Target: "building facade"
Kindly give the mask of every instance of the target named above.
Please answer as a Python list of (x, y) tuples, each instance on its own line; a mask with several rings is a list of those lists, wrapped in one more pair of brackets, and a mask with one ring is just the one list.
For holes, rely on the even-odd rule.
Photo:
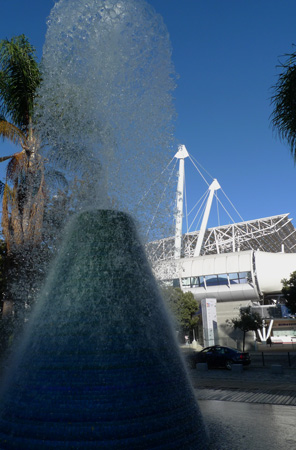
[[(148, 250), (156, 278), (166, 285), (179, 287), (185, 292), (191, 291), (198, 302), (204, 299), (217, 299), (217, 343), (232, 346), (238, 346), (239, 336), (227, 325), (226, 320), (238, 316), (240, 307), (267, 305), (275, 306), (283, 302), (281, 294), (283, 278), (289, 278), (291, 273), (296, 269), (296, 234), (288, 214), (265, 218), (233, 225), (229, 227), (219, 227), (207, 230), (201, 256), (195, 256), (194, 247), (198, 240), (198, 232), (182, 235), (182, 252), (180, 258), (174, 258), (173, 243), (173, 237), (148, 244)], [(252, 332), (249, 337), (249, 345), (255, 340)]]

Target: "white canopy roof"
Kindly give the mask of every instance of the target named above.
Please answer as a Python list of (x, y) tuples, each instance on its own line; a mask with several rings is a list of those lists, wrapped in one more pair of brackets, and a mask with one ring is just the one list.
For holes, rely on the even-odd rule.
[[(250, 250), (258, 250), (275, 253), (283, 251), (287, 253), (296, 253), (296, 231), (288, 214), (284, 214), (275, 216), (221, 226), (207, 229), (201, 253), (201, 255), (216, 254)], [(152, 242), (147, 245), (148, 254), (152, 262), (157, 262), (174, 258), (174, 237), (170, 237), (161, 240)], [(194, 252), (198, 238), (199, 231), (196, 231), (182, 235), (182, 257), (190, 258), (194, 256)]]

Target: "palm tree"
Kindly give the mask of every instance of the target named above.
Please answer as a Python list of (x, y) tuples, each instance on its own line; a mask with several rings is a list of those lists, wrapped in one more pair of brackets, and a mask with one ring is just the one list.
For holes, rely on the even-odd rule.
[(291, 153), (295, 162), (296, 162), (296, 52), (285, 56), (287, 57), (285, 62), (281, 64), (282, 71), (279, 76), (276, 84), (273, 88), (274, 90), (274, 94), (271, 99), (273, 107), (273, 111), (271, 115), (271, 119), (273, 127), (277, 132), (281, 138), (289, 144)]
[(9, 40), (5, 39), (0, 42), (0, 135), (4, 138), (21, 147), (20, 151), (12, 155), (0, 158), (0, 162), (10, 159), (7, 167), (6, 182), (0, 186), (3, 193), (2, 216), (2, 226), (8, 252), (13, 252), (21, 250), (23, 246), (34, 246), (41, 242), (41, 235), (45, 198), (45, 190), (43, 162), (38, 152), (39, 148), (38, 138), (34, 132), (33, 119), (33, 110), (36, 91), (41, 81), (41, 73), (35, 55), (35, 51), (25, 36), (21, 35)]
[(44, 255), (40, 255), (42, 236), (42, 228), (46, 196), (43, 161), (39, 153), (40, 145), (34, 129), (33, 118), (34, 100), (37, 89), (41, 81), (41, 73), (36, 58), (34, 49), (30, 44), (25, 36), (21, 35), (9, 40), (5, 39), (0, 41), (0, 136), (19, 147), (19, 151), (12, 155), (0, 157), (0, 162), (10, 160), (7, 166), (5, 182), (0, 184), (0, 191), (3, 196), (2, 207), (2, 228), (7, 250), (6, 273), (8, 278), (7, 286), (3, 300), (4, 312), (6, 307), (14, 312), (15, 318), (19, 311), (20, 323), (24, 323), (21, 317), (29, 304), (33, 302), (40, 282), (40, 270), (36, 264), (36, 259), (44, 259)]

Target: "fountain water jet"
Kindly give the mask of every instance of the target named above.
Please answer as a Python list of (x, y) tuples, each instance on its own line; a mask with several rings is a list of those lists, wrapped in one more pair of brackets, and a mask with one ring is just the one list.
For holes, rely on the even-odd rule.
[(207, 439), (201, 415), (179, 353), (172, 328), (132, 221), (126, 214), (106, 210), (85, 212), (74, 218), (67, 228), (61, 251), (53, 267), (33, 315), (27, 334), (16, 356), (14, 365), (8, 372), (2, 395), (0, 421), (0, 449), (97, 449), (207, 449)]
[[(144, 0), (59, 0), (50, 14), (43, 54), (43, 79), (36, 105), (38, 120), (37, 127), (43, 143), (49, 143), (42, 150), (47, 159), (60, 167), (65, 167), (68, 176), (83, 179), (85, 192), (82, 208), (95, 207), (104, 209), (112, 207), (135, 215), (145, 232), (155, 212), (155, 206), (159, 200), (159, 192), (163, 192), (164, 187), (159, 180), (160, 168), (166, 166), (175, 153), (172, 147), (174, 110), (172, 98), (176, 78), (171, 58), (171, 46), (167, 29), (160, 15)], [(158, 223), (167, 222), (168, 210), (175, 191), (166, 189), (167, 202), (162, 202), (161, 209), (163, 213)], [(149, 191), (145, 203), (140, 200)]]

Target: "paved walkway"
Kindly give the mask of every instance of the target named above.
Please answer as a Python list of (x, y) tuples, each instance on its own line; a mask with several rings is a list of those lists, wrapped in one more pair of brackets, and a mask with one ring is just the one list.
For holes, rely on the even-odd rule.
[(216, 389), (208, 389), (202, 388), (200, 389), (196, 389), (197, 400), (214, 400), (236, 402), (253, 403), (279, 405), (283, 405), (296, 406), (296, 395), (295, 391), (286, 391), (277, 390), (279, 391), (269, 390), (238, 390)]

